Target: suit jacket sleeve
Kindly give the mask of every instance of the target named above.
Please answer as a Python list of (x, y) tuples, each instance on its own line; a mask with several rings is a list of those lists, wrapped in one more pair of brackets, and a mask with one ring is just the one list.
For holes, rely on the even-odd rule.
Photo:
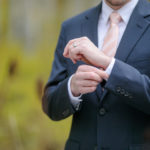
[[(148, 75), (142, 74), (135, 68), (119, 60), (116, 60), (116, 61), (111, 74), (107, 83), (105, 86), (105, 88), (114, 94), (118, 96), (120, 96), (120, 100), (123, 101), (128, 104), (135, 108), (144, 112), (148, 114), (150, 114), (150, 79)], [(147, 67), (146, 65), (145, 67)]]
[(75, 112), (75, 111), (70, 101), (68, 93), (68, 89), (67, 85), (69, 77), (67, 75), (67, 67), (66, 60), (63, 56), (63, 54), (64, 48), (66, 44), (65, 37), (65, 33), (63, 25), (62, 26), (62, 27), (58, 42), (55, 52), (55, 55), (53, 63), (51, 75), (49, 80), (46, 86), (44, 91), (44, 95), (42, 101), (43, 109), (46, 114), (53, 120), (60, 120), (65, 118), (69, 116)]

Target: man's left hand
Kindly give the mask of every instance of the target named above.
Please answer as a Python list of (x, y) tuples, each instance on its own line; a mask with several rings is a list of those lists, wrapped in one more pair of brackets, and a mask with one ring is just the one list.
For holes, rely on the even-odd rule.
[(73, 62), (74, 63), (81, 60), (88, 64), (98, 67), (103, 68), (105, 70), (111, 62), (112, 58), (111, 58), (107, 56), (101, 51), (86, 37), (80, 37), (82, 38), (77, 38), (69, 41), (64, 50), (63, 56), (67, 58), (70, 58)]

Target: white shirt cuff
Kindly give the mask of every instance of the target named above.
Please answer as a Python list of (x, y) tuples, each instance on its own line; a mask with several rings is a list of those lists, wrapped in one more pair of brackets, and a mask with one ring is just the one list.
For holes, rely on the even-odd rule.
[(115, 62), (115, 58), (113, 58), (111, 62), (107, 68), (106, 68), (105, 72), (109, 75), (110, 75), (114, 66)]
[(71, 102), (71, 103), (76, 110), (78, 110), (81, 102), (82, 102), (82, 99), (80, 99), (82, 95), (81, 95), (77, 97), (73, 96), (72, 92), (71, 91), (71, 86), (70, 88), (71, 80), (73, 75), (69, 78), (68, 83), (68, 91)]

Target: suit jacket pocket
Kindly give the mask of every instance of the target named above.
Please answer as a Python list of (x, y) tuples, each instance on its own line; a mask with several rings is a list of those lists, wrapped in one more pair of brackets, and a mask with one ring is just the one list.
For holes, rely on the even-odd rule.
[(134, 144), (129, 146), (129, 150), (150, 150), (150, 145), (148, 144), (149, 145), (145, 144)]
[(65, 147), (65, 150), (79, 150), (79, 142), (76, 141), (71, 139), (72, 140), (68, 140)]

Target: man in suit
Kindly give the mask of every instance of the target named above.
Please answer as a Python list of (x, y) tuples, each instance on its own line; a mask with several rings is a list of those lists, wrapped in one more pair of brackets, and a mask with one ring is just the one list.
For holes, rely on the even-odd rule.
[[(150, 142), (149, 134), (150, 126), (150, 40), (150, 3), (146, 0), (102, 0), (101, 4), (83, 13), (68, 20), (63, 23), (57, 47), (56, 48), (52, 71), (50, 78), (45, 88), (43, 99), (43, 109), (52, 120), (61, 120), (73, 114), (72, 127), (64, 150), (150, 150), (149, 142)], [(114, 17), (116, 21), (112, 21)]]

